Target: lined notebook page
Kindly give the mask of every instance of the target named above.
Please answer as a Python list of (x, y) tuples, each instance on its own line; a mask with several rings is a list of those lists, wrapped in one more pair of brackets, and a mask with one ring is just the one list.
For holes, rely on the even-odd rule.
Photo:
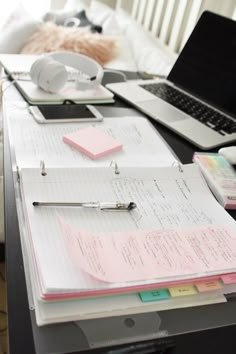
[[(71, 292), (79, 290), (85, 291), (89, 289), (113, 289), (128, 286), (123, 283), (109, 284), (97, 281), (80, 270), (72, 261), (66, 250), (57, 216), (58, 214), (69, 224), (78, 229), (91, 232), (105, 232), (109, 238), (109, 232), (160, 229), (170, 229), (210, 225), (226, 225), (235, 231), (235, 222), (219, 204), (214, 199), (200, 173), (195, 165), (184, 166), (184, 172), (180, 173), (178, 167), (166, 168), (122, 168), (120, 175), (115, 175), (112, 168), (49, 169), (47, 176), (41, 176), (39, 169), (22, 169), (21, 182), (25, 213), (27, 218), (36, 265), (41, 279), (42, 292), (47, 293)], [(62, 201), (66, 202), (91, 201), (134, 201), (138, 207), (130, 212), (105, 212), (93, 209), (69, 208), (35, 207), (31, 205), (33, 201)], [(147, 284), (154, 281), (146, 281)]]
[[(176, 162), (176, 158), (164, 141), (146, 118), (138, 117), (134, 117), (104, 118), (103, 122), (85, 123), (38, 124), (26, 108), (19, 109), (17, 106), (8, 109), (11, 130), (10, 142), (13, 141), (16, 158), (17, 163), (19, 167), (39, 167), (39, 160), (44, 160), (47, 166), (57, 167), (92, 166), (109, 166), (111, 159), (115, 159), (120, 166), (170, 166)], [(62, 136), (90, 126), (97, 128), (120, 142), (123, 146), (122, 150), (115, 152), (108, 156), (104, 156), (98, 160), (93, 161), (87, 156), (63, 142)]]

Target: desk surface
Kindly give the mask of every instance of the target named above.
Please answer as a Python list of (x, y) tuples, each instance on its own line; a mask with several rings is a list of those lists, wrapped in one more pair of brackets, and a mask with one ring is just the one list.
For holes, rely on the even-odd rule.
[[(15, 202), (15, 196), (13, 184), (12, 165), (8, 141), (8, 135), (6, 123), (4, 121), (4, 133), (5, 143), (4, 156), (5, 178), (6, 238), (7, 299), (8, 306), (10, 354), (57, 353), (80, 353), (85, 351), (107, 353), (109, 352), (106, 334), (111, 326), (120, 326), (111, 319), (106, 321), (98, 320), (83, 321), (83, 323), (75, 322), (45, 326), (40, 328), (36, 326), (34, 312), (29, 309), (19, 232), (19, 228)], [(149, 353), (156, 352), (160, 349), (173, 349), (172, 353), (187, 353), (196, 354), (200, 352), (209, 354), (236, 353), (233, 345), (236, 333), (236, 299), (232, 295), (227, 303), (221, 304), (159, 312), (158, 314), (153, 314), (155, 318), (153, 323), (155, 327), (157, 317), (159, 321), (159, 330), (152, 328), (156, 332), (155, 339), (149, 342)], [(194, 150), (193, 146), (157, 123), (153, 122), (160, 133), (183, 163), (190, 163)], [(100, 329), (101, 337), (95, 346), (92, 334), (88, 332), (91, 327), (96, 332)], [(131, 353), (142, 352), (141, 348), (133, 347)], [(135, 338), (129, 343), (141, 344)], [(236, 211), (232, 211), (231, 215), (236, 219)], [(146, 324), (151, 326), (152, 316)], [(120, 345), (123, 341), (116, 340), (115, 344)], [(140, 337), (140, 341), (144, 341), (148, 338)], [(204, 340), (208, 343), (203, 347)], [(99, 351), (96, 346), (100, 347)]]

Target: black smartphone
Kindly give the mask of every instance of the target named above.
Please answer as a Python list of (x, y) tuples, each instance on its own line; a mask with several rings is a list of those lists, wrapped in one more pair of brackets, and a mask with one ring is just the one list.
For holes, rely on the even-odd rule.
[(74, 122), (101, 121), (103, 118), (102, 114), (95, 108), (90, 105), (82, 105), (66, 104), (64, 105), (46, 105), (30, 106), (29, 109), (30, 112), (38, 123), (48, 123), (69, 122)]

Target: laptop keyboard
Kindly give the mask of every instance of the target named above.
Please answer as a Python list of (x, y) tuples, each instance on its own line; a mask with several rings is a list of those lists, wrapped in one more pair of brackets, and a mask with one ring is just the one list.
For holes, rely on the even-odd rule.
[(156, 96), (162, 99), (167, 102), (196, 119), (202, 123), (213, 129), (222, 135), (236, 133), (236, 121), (214, 110), (195, 99), (187, 95), (180, 91), (165, 83), (157, 83), (153, 84), (149, 84), (141, 85), (140, 86)]

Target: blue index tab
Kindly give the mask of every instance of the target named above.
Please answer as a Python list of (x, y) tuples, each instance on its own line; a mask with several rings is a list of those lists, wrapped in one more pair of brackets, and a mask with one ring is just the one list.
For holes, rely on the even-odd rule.
[(147, 302), (156, 301), (165, 300), (169, 298), (170, 297), (169, 292), (167, 289), (156, 289), (158, 290), (148, 291), (147, 291), (139, 293), (140, 299), (141, 297), (142, 302)]

